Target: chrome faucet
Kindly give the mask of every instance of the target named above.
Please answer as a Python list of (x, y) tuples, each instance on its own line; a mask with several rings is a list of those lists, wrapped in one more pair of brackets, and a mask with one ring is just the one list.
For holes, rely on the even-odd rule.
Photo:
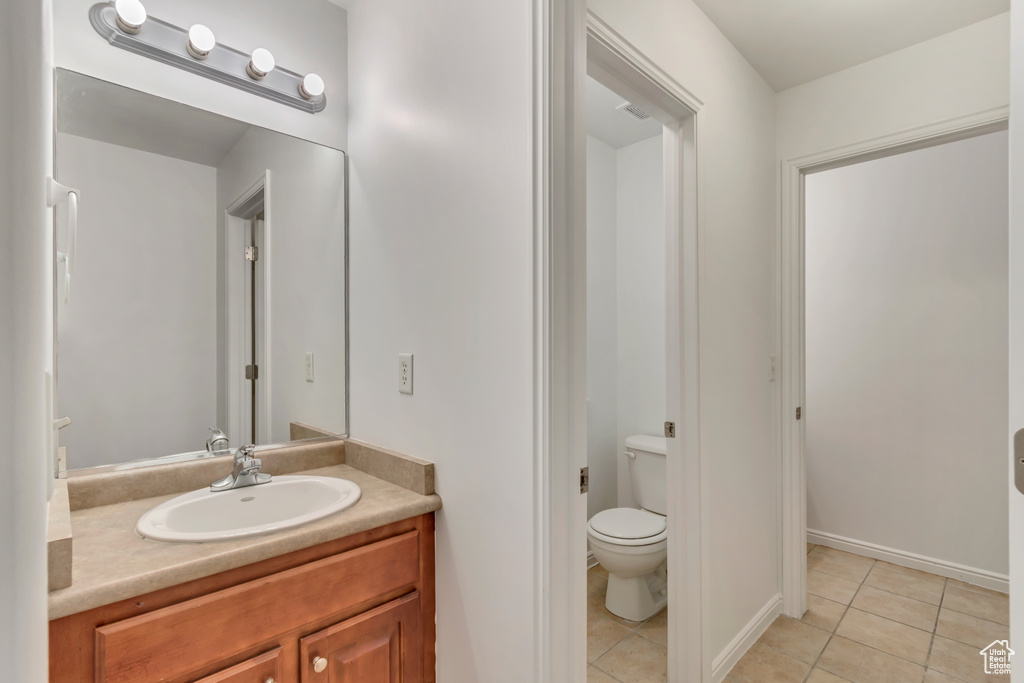
[(210, 453), (217, 451), (225, 450), (229, 448), (229, 441), (227, 435), (221, 430), (215, 426), (209, 429), (211, 435), (206, 442), (206, 450)]
[(212, 492), (218, 492), (267, 483), (271, 481), (272, 475), (259, 472), (263, 461), (254, 457), (255, 447), (251, 444), (238, 449), (234, 455), (234, 467), (232, 473), (213, 483), (210, 488)]

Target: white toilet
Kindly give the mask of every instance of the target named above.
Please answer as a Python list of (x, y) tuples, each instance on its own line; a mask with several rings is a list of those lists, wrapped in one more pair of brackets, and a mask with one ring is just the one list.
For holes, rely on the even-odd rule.
[(628, 620), (643, 621), (657, 613), (667, 603), (667, 590), (663, 565), (667, 556), (667, 537), (666, 438), (638, 434), (625, 439), (625, 449), (635, 501), (641, 508), (613, 508), (597, 513), (588, 523), (588, 539), (596, 559), (609, 573), (605, 605), (610, 612)]

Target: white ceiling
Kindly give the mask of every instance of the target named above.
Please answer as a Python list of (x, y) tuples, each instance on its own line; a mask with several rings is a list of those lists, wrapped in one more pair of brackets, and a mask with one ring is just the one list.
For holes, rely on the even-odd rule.
[(1009, 10), (1010, 0), (693, 0), (777, 92), (824, 76), (980, 21)]
[(640, 121), (617, 107), (627, 101), (592, 78), (587, 76), (587, 106), (586, 115), (588, 135), (596, 138), (616, 149), (660, 135), (663, 129), (663, 125), (653, 118)]
[(230, 152), (251, 126), (226, 117), (62, 69), (57, 69), (55, 91), (56, 128), (60, 132), (214, 167)]

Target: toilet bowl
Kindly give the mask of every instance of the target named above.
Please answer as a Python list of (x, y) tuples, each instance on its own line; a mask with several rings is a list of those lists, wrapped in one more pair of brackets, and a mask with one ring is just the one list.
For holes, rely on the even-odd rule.
[(610, 612), (628, 620), (643, 621), (657, 613), (668, 602), (664, 566), (667, 555), (667, 527), (666, 523), (667, 495), (665, 484), (665, 438), (639, 435), (627, 438), (625, 452), (629, 468), (634, 496), (640, 508), (613, 508), (598, 513), (589, 520), (587, 530), (589, 543), (596, 559), (609, 573), (605, 605)]
[(667, 531), (664, 517), (641, 509), (617, 508), (597, 513), (588, 524), (588, 538), (595, 558), (609, 573), (605, 605), (610, 612), (628, 620), (643, 621), (657, 613), (667, 602), (664, 577), (655, 571), (665, 562), (667, 555)]

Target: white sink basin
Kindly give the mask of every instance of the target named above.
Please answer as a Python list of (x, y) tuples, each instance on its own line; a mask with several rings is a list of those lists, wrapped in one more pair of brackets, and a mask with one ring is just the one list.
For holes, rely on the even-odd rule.
[(313, 476), (275, 476), (270, 483), (213, 493), (208, 488), (184, 494), (155, 507), (142, 516), (136, 526), (136, 532), (144, 538), (170, 542), (201, 542), (229, 540), (269, 533), (298, 526), (321, 519), (350, 507), (360, 499), (361, 491), (358, 485), (348, 480)]

